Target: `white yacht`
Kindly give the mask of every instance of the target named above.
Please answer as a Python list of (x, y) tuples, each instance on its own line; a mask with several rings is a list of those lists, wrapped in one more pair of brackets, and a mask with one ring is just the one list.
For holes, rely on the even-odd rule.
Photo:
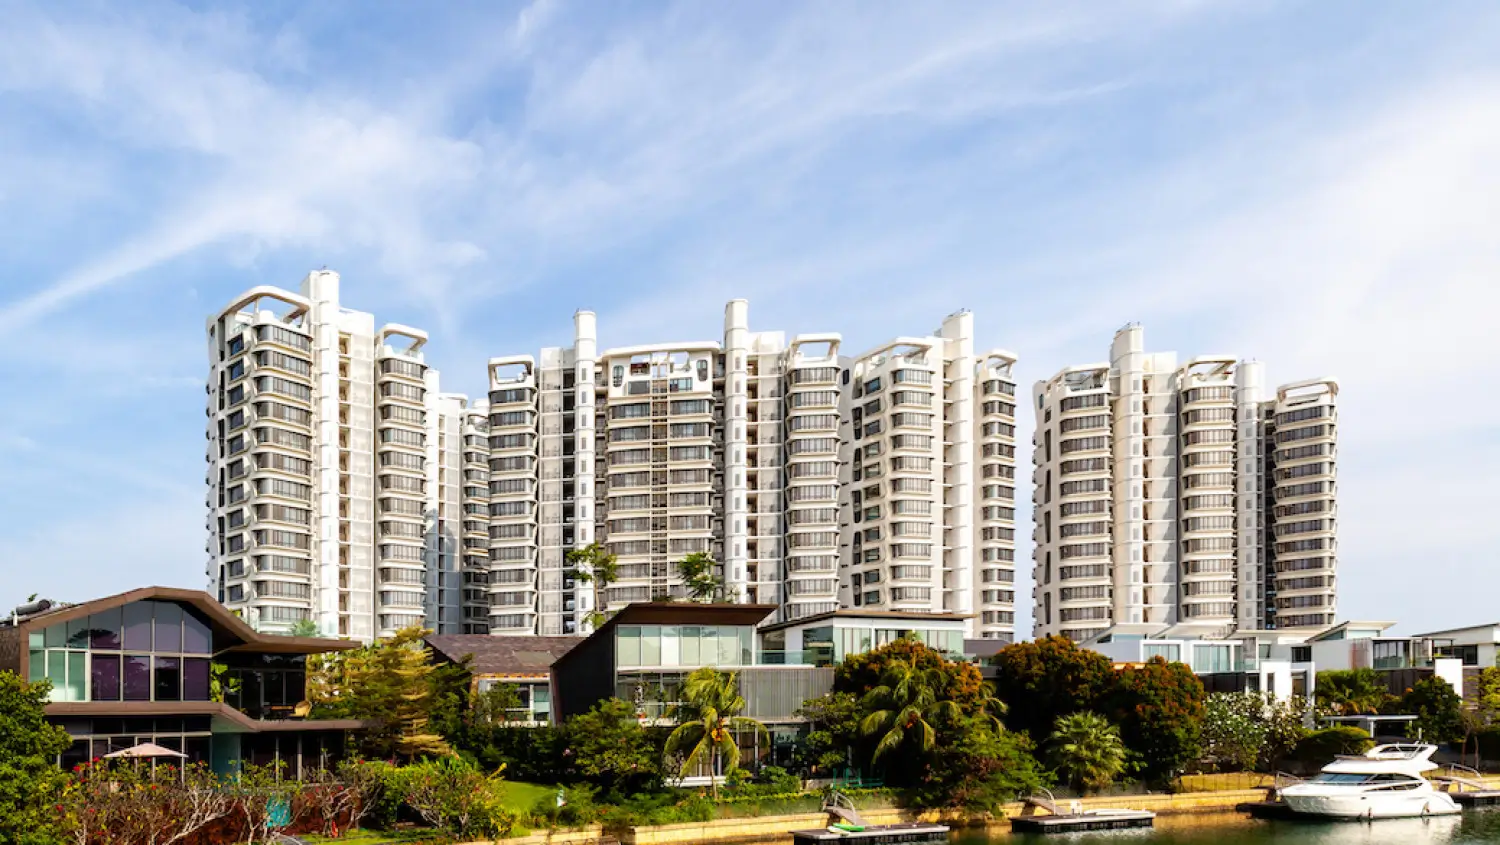
[(1429, 759), (1437, 747), (1426, 744), (1391, 744), (1376, 746), (1361, 756), (1339, 756), (1312, 779), (1280, 790), (1281, 799), (1296, 813), (1315, 816), (1368, 819), (1414, 817), (1457, 814), (1462, 810), (1452, 797), (1436, 789), (1423, 775), (1440, 767)]

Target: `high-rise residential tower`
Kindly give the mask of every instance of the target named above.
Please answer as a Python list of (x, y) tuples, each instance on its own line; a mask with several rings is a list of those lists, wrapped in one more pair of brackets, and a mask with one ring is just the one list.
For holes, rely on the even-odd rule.
[(487, 561), (462, 553), (462, 434), (472, 426), (463, 397), (439, 394), (437, 374), (422, 361), (426, 332), (391, 323), (377, 329), (373, 315), (340, 307), (338, 274), (321, 270), (308, 275), (298, 292), (260, 286), (246, 292), (208, 322), (208, 577), (212, 592), (259, 630), (284, 631), (309, 620), (322, 634), (368, 640), (418, 622), (443, 632), (463, 631), (464, 563), (485, 576)]
[(1202, 356), (1180, 365), (1173, 353), (1146, 353), (1141, 326), (1132, 323), (1115, 335), (1109, 362), (1068, 368), (1034, 387), (1034, 630), (1037, 635), (1061, 634), (1081, 641), (1118, 625), (1166, 626), (1189, 622), (1217, 630), (1317, 627), (1333, 622), (1336, 590), (1336, 382), (1329, 378), (1300, 382), (1266, 393), (1262, 364), (1223, 356)]
[[(975, 635), (1009, 637), (1013, 618), (1013, 392), (1010, 354), (974, 355), (971, 314), (954, 314), (933, 337), (901, 338), (856, 359), (840, 357), (841, 336), (750, 331), (747, 303), (737, 299), (726, 306), (722, 341), (681, 342), (600, 349), (595, 314), (576, 314), (573, 346), (490, 360), (489, 625), (491, 633), (558, 635), (582, 631), (591, 612), (685, 592), (675, 562), (696, 551), (718, 560), (726, 599), (781, 605), (778, 619), (801, 618), (847, 606), (975, 614)], [(596, 588), (573, 580), (566, 553), (598, 541), (617, 557), (619, 578), (596, 599)]]

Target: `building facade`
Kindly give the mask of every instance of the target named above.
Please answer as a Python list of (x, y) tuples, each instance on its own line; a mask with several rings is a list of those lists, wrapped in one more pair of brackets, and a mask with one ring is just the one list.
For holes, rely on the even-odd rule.
[[(260, 766), (283, 761), (288, 776), (302, 778), (315, 769), (327, 769), (343, 757), (348, 734), (369, 726), (363, 721), (304, 718), (308, 656), (354, 648), (351, 641), (269, 635), (257, 632), (203, 591), (149, 587), (73, 605), (33, 602), (0, 619), (0, 669), (34, 681), (52, 682), (45, 710), (48, 721), (66, 730), (73, 741), (57, 758), (63, 770), (149, 742), (183, 755), (185, 762), (209, 764), (218, 774), (231, 774), (243, 760)], [(213, 691), (222, 680), (222, 695)]]
[(1202, 356), (1179, 365), (1174, 353), (1146, 353), (1142, 326), (1130, 324), (1115, 335), (1109, 362), (1068, 368), (1034, 387), (1034, 633), (1087, 640), (1116, 625), (1209, 625), (1224, 631), (1323, 627), (1333, 622), (1336, 591), (1336, 381), (1322, 378), (1265, 390), (1263, 364), (1220, 356)]
[[(773, 605), (782, 621), (850, 607), (970, 614), (978, 637), (1009, 637), (1013, 626), (1014, 356), (1004, 352), (974, 354), (970, 313), (952, 314), (932, 336), (898, 339), (856, 358), (840, 356), (841, 335), (751, 331), (747, 303), (737, 299), (726, 306), (722, 340), (600, 348), (595, 314), (576, 313), (573, 346), (489, 361), (489, 633), (558, 636), (585, 633), (591, 612), (686, 595), (675, 562), (699, 551), (719, 562), (727, 601)], [(601, 592), (572, 578), (567, 552), (597, 542), (617, 557), (619, 578)]]
[(259, 631), (283, 632), (309, 621), (324, 635), (369, 640), (419, 622), (446, 634), (465, 631), (466, 568), (487, 578), (487, 537), (478, 552), (465, 553), (465, 462), (473, 453), (461, 449), (476, 417), (462, 396), (440, 394), (437, 373), (422, 360), (426, 332), (392, 323), (377, 328), (373, 315), (341, 307), (338, 274), (322, 270), (308, 275), (298, 292), (263, 286), (245, 292), (208, 322), (208, 576), (210, 592)]

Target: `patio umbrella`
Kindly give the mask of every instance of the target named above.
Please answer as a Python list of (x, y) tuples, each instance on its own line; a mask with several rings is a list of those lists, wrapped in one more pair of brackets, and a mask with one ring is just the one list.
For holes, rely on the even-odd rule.
[(154, 743), (147, 742), (136, 745), (132, 747), (104, 755), (107, 758), (130, 758), (145, 759), (168, 758), (186, 758), (186, 754), (163, 747)]

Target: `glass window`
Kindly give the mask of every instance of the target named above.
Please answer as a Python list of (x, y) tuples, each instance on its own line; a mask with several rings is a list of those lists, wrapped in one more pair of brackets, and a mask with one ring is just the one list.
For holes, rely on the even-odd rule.
[(52, 691), (51, 695), (53, 701), (65, 701), (67, 688), (67, 667), (66, 652), (60, 651), (48, 651), (47, 656), (47, 678), (51, 683)]
[(185, 658), (182, 662), (182, 699), (186, 701), (210, 701), (210, 661), (206, 658)]
[(89, 622), (88, 617), (72, 620), (67, 623), (67, 647), (75, 649), (86, 649), (89, 645)]
[(702, 629), (698, 626), (684, 626), (681, 630), (681, 665), (688, 666), (701, 666), (700, 638)]
[(1142, 651), (1143, 660), (1149, 660), (1155, 657), (1159, 656), (1170, 662), (1180, 662), (1180, 646), (1176, 644), (1143, 644)]
[(154, 682), (154, 701), (178, 701), (182, 699), (181, 688), (181, 659), (174, 657), (155, 657), (154, 662), (155, 677)]
[(739, 648), (739, 640), (737, 627), (732, 626), (724, 626), (719, 629), (717, 665), (735, 665), (737, 661)]
[(662, 631), (661, 649), (662, 655), (662, 665), (677, 666), (681, 664), (680, 632), (678, 626), (663, 626)]
[(210, 627), (201, 617), (195, 609), (185, 607), (183, 621), (183, 637), (182, 652), (190, 654), (212, 654)]
[(179, 605), (166, 602), (156, 602), (154, 610), (155, 622), (154, 626), (155, 636), (154, 650), (160, 652), (180, 652), (182, 648), (182, 611)]
[[(88, 668), (87, 663), (88, 653), (81, 651), (67, 653), (66, 658), (68, 669), (68, 674), (66, 694), (63, 700), (79, 702), (88, 700), (87, 692)], [(83, 636), (87, 636), (86, 619), (82, 630)]]
[(89, 618), (90, 638), (90, 647), (97, 650), (117, 650), (121, 647), (122, 611), (118, 607), (94, 614)]
[(64, 648), (67, 634), (65, 625), (54, 625), (45, 629), (45, 647), (50, 649), (55, 648)]
[(660, 666), (662, 661), (661, 646), (662, 634), (660, 626), (641, 626), (641, 666)]
[(38, 648), (29, 650), (28, 676), (28, 681), (34, 683), (46, 678), (46, 651)]
[(147, 655), (126, 655), (123, 667), (123, 698), (127, 701), (151, 701), (151, 658)]
[(121, 659), (119, 655), (111, 655), (93, 654), (91, 658), (91, 701), (119, 701), (121, 692), (120, 683), (120, 673)]
[(753, 657), (752, 630), (748, 627), (739, 627), (738, 632), (739, 654), (738, 665), (753, 665)]
[(135, 602), (123, 608), (124, 633), (123, 638), (123, 648), (135, 651), (149, 651), (152, 647), (152, 610), (150, 602)]
[(641, 659), (641, 629), (637, 626), (620, 626), (617, 630), (617, 647), (618, 651), (617, 660), (618, 665), (631, 666), (640, 665)]
[(1194, 672), (1228, 672), (1233, 670), (1230, 657), (1231, 648), (1226, 645), (1198, 645), (1194, 650)]

